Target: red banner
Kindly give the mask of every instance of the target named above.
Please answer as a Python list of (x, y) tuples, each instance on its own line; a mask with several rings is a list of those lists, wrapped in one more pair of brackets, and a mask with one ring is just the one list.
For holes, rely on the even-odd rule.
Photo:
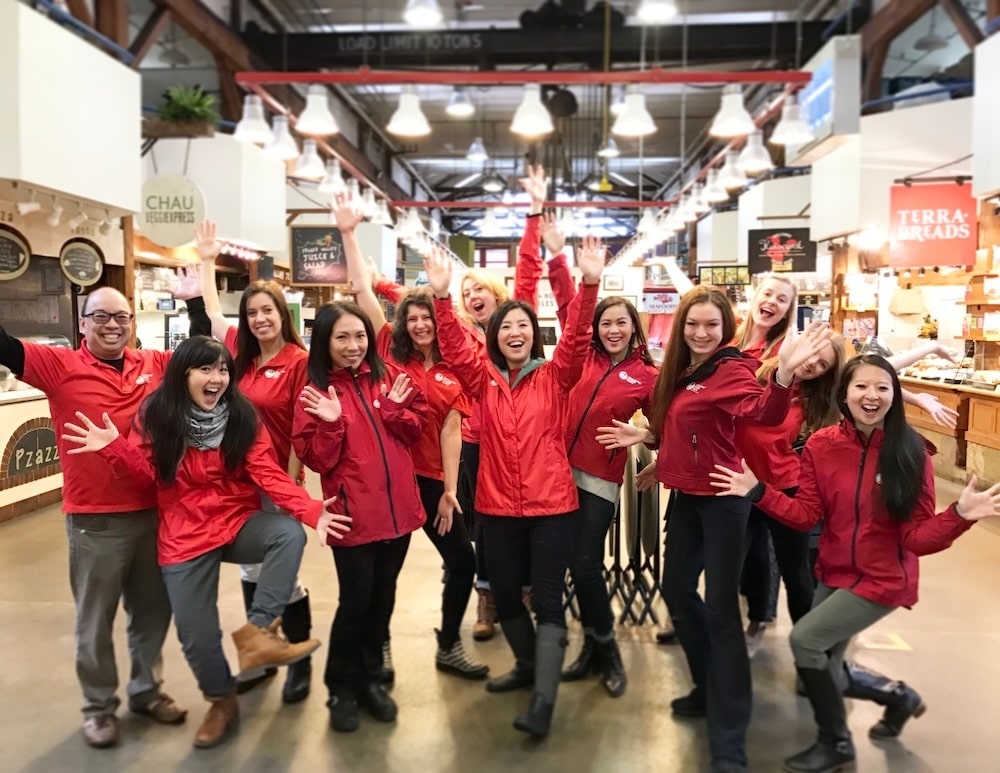
[(971, 195), (971, 185), (951, 183), (899, 185), (892, 187), (890, 203), (890, 265), (902, 267), (962, 266), (974, 265), (978, 243), (977, 200)]

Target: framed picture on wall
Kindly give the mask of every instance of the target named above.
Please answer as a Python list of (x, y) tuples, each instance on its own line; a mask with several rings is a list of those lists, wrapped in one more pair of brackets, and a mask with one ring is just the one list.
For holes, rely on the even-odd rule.
[[(554, 320), (557, 318), (556, 311), (556, 304), (548, 278), (544, 278), (539, 280), (537, 288), (538, 298), (537, 315), (540, 320)], [(513, 297), (515, 286), (515, 277), (506, 277), (506, 283), (509, 294)]]
[(624, 277), (621, 275), (603, 275), (603, 290), (616, 292), (624, 289)]

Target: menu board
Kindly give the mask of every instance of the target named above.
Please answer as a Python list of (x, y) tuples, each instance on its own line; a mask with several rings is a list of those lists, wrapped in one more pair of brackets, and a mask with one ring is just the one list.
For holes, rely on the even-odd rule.
[(292, 272), (291, 285), (335, 285), (347, 283), (347, 272), (342, 239), (339, 230), (333, 226), (291, 226), (291, 247), (290, 251)]
[(64, 244), (60, 252), (60, 266), (65, 276), (73, 283), (82, 287), (89, 287), (97, 283), (103, 274), (104, 266), (104, 258), (96, 244), (85, 239), (77, 238), (69, 241)]
[(27, 270), (31, 251), (26, 239), (17, 231), (6, 226), (0, 226), (0, 281), (15, 279), (20, 276)]

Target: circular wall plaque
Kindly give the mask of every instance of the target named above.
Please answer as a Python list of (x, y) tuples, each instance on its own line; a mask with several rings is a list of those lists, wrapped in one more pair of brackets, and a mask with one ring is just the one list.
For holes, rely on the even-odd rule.
[(152, 242), (164, 247), (176, 247), (193, 242), (196, 225), (205, 218), (205, 202), (204, 195), (196, 183), (183, 175), (158, 175), (148, 180), (143, 187), (142, 199), (143, 203), (141, 233)]
[(30, 247), (24, 236), (14, 229), (4, 226), (0, 226), (0, 281), (16, 279), (27, 270), (31, 253)]
[(104, 266), (104, 258), (99, 248), (94, 243), (82, 238), (68, 240), (60, 251), (60, 266), (64, 274), (72, 283), (82, 287), (89, 287), (97, 283), (103, 274)]

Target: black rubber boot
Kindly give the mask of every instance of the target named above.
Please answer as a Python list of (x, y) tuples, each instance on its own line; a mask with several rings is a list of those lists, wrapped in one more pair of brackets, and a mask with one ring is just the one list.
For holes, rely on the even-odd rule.
[[(309, 596), (307, 595), (297, 601), (287, 605), (282, 616), (282, 628), (288, 641), (294, 643), (308, 641), (311, 633), (311, 613)], [(288, 666), (286, 679), (282, 692), (282, 701), (287, 704), (291, 704), (303, 701), (309, 695), (311, 678), (311, 656), (307, 657)]]
[(597, 642), (597, 658), (602, 674), (601, 682), (610, 696), (616, 698), (624, 694), (627, 686), (627, 678), (616, 639), (612, 638), (603, 642)]
[(549, 732), (558, 690), (567, 641), (565, 627), (548, 624), (539, 624), (535, 652), (535, 681), (534, 690), (527, 711), (516, 718), (513, 724), (516, 730), (528, 733), (536, 739), (544, 738)]
[(354, 690), (346, 686), (340, 686), (333, 690), (327, 703), (330, 725), (332, 729), (338, 732), (355, 732), (359, 726), (359, 710), (357, 696)]
[(526, 611), (515, 618), (500, 621), (503, 632), (515, 656), (515, 665), (512, 671), (488, 681), (486, 685), (487, 692), (495, 693), (506, 692), (533, 686), (535, 679), (535, 661), (536, 637), (533, 623)]
[(926, 706), (917, 692), (902, 682), (890, 678), (854, 663), (845, 662), (844, 666), (847, 677), (847, 688), (843, 694), (847, 697), (871, 701), (885, 707), (884, 717), (869, 729), (869, 736), (875, 739), (886, 739), (898, 737), (907, 721), (912, 717), (920, 717), (926, 710)]
[(600, 666), (597, 655), (597, 645), (591, 631), (586, 631), (580, 652), (575, 660), (561, 673), (561, 680), (567, 682), (582, 680), (598, 673)]
[(796, 668), (813, 709), (818, 731), (817, 742), (807, 750), (788, 758), (784, 762), (784, 770), (793, 773), (835, 773), (854, 761), (855, 752), (847, 725), (843, 696), (829, 669)]
[[(236, 683), (236, 690), (237, 694), (244, 694), (269, 680), (276, 675), (277, 669), (273, 667), (268, 667), (253, 675), (248, 678), (242, 680), (238, 679)], [(257, 587), (257, 583), (241, 580), (241, 586), (245, 609), (249, 613), (252, 606), (254, 596)]]

